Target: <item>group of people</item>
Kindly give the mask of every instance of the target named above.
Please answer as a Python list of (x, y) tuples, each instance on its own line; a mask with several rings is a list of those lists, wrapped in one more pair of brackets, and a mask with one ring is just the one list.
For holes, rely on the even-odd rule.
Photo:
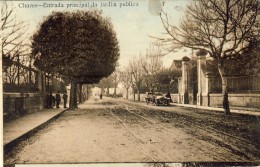
[[(59, 107), (61, 100), (60, 90), (59, 92), (58, 90), (54, 98), (53, 94), (52, 96), (52, 92), (49, 92), (49, 94), (47, 94), (46, 99), (47, 108), (49, 109), (54, 107), (56, 103), (56, 108), (61, 108)], [(66, 93), (64, 93), (62, 97), (63, 97), (64, 104), (64, 108), (67, 108), (66, 103), (67, 105), (67, 99), (68, 97)]]

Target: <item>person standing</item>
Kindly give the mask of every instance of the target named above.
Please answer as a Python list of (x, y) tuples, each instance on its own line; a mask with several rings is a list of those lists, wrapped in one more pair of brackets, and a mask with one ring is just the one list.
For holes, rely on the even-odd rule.
[(54, 105), (55, 107), (55, 98), (52, 94), (52, 92), (50, 92), (49, 95), (49, 108), (53, 108)]
[(50, 109), (51, 107), (51, 93), (48, 93), (46, 97), (46, 105), (47, 109)]
[(66, 91), (63, 95), (64, 104), (64, 108), (68, 108), (66, 106), (68, 95), (67, 96)]
[(166, 95), (167, 99), (168, 97), (171, 103), (172, 102), (171, 95), (169, 91)]
[(56, 108), (60, 108), (59, 105), (61, 101), (60, 91), (59, 90), (56, 94)]

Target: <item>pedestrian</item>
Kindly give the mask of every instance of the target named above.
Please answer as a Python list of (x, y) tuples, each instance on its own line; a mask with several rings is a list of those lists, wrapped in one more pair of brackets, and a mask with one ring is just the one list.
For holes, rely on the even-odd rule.
[(51, 97), (49, 92), (46, 96), (46, 107), (47, 109), (51, 108)]
[(68, 108), (66, 106), (68, 95), (67, 96), (66, 91), (63, 95), (64, 104), (64, 108)]
[(100, 95), (100, 99), (102, 99), (102, 92)]
[(59, 105), (61, 101), (60, 91), (59, 90), (56, 94), (56, 108), (60, 108)]
[(166, 95), (167, 98), (169, 98), (169, 102), (172, 102), (171, 95), (169, 91)]
[(51, 94), (52, 102), (52, 108), (56, 107), (55, 106), (56, 100), (54, 96), (52, 95)]
[(52, 92), (50, 92), (49, 95), (49, 108), (53, 108), (55, 105), (55, 98), (52, 94)]

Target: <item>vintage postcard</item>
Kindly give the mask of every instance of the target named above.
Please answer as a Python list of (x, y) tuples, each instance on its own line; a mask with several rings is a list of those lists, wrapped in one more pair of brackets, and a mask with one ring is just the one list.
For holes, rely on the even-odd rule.
[(133, 167), (214, 166), (260, 166), (260, 13), (260, 0), (86, 0), (2, 0), (0, 4), (1, 12), (1, 90), (2, 126), (3, 166), (86, 166), (91, 167), (111, 166)]

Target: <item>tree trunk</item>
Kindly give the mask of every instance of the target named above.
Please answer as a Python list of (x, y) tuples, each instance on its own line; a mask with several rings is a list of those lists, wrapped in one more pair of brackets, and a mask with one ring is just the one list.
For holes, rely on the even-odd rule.
[(17, 72), (17, 83), (19, 87), (20, 83), (20, 60), (18, 55), (17, 63), (18, 61), (17, 69), (18, 67)]
[(48, 73), (47, 79), (47, 83), (48, 91), (51, 91), (49, 90), (50, 84), (50, 75)]
[(79, 103), (83, 102), (82, 101), (82, 84), (79, 84)]
[(133, 94), (133, 99), (135, 102), (135, 91), (134, 87), (132, 88)]
[(116, 97), (116, 93), (117, 83), (115, 82), (117, 82), (115, 77), (114, 90), (114, 99)]
[(140, 101), (140, 91), (138, 87), (137, 91), (138, 97), (138, 101)]
[(116, 97), (116, 88), (117, 86), (115, 84), (114, 91), (114, 97)]
[(100, 90), (100, 94), (103, 94), (104, 91), (103, 84)]
[(230, 115), (231, 114), (229, 106), (228, 95), (228, 88), (227, 90), (228, 85), (227, 78), (225, 74), (224, 69), (222, 65), (219, 65), (218, 68), (221, 78), (222, 82), (222, 88), (223, 102), (222, 100), (223, 104), (223, 107), (226, 115)]
[(109, 96), (109, 87), (107, 87), (106, 96)]
[(42, 70), (40, 73), (42, 80), (42, 93), (44, 94), (44, 98), (46, 94), (46, 78), (45, 73), (43, 74)]
[(150, 84), (149, 88), (149, 92), (152, 92), (152, 86)]
[(77, 105), (77, 83), (75, 81), (71, 81), (71, 85), (70, 96), (70, 103), (69, 108), (73, 110), (77, 108), (78, 108)]
[[(29, 86), (31, 91), (32, 85), (33, 87), (32, 82), (32, 77), (31, 64), (29, 66)], [(37, 74), (36, 73), (36, 75), (37, 75)]]
[(87, 83), (86, 85), (87, 93), (86, 100), (90, 99), (89, 98), (89, 87)]
[(126, 88), (126, 99), (128, 99), (128, 92), (129, 88)]

